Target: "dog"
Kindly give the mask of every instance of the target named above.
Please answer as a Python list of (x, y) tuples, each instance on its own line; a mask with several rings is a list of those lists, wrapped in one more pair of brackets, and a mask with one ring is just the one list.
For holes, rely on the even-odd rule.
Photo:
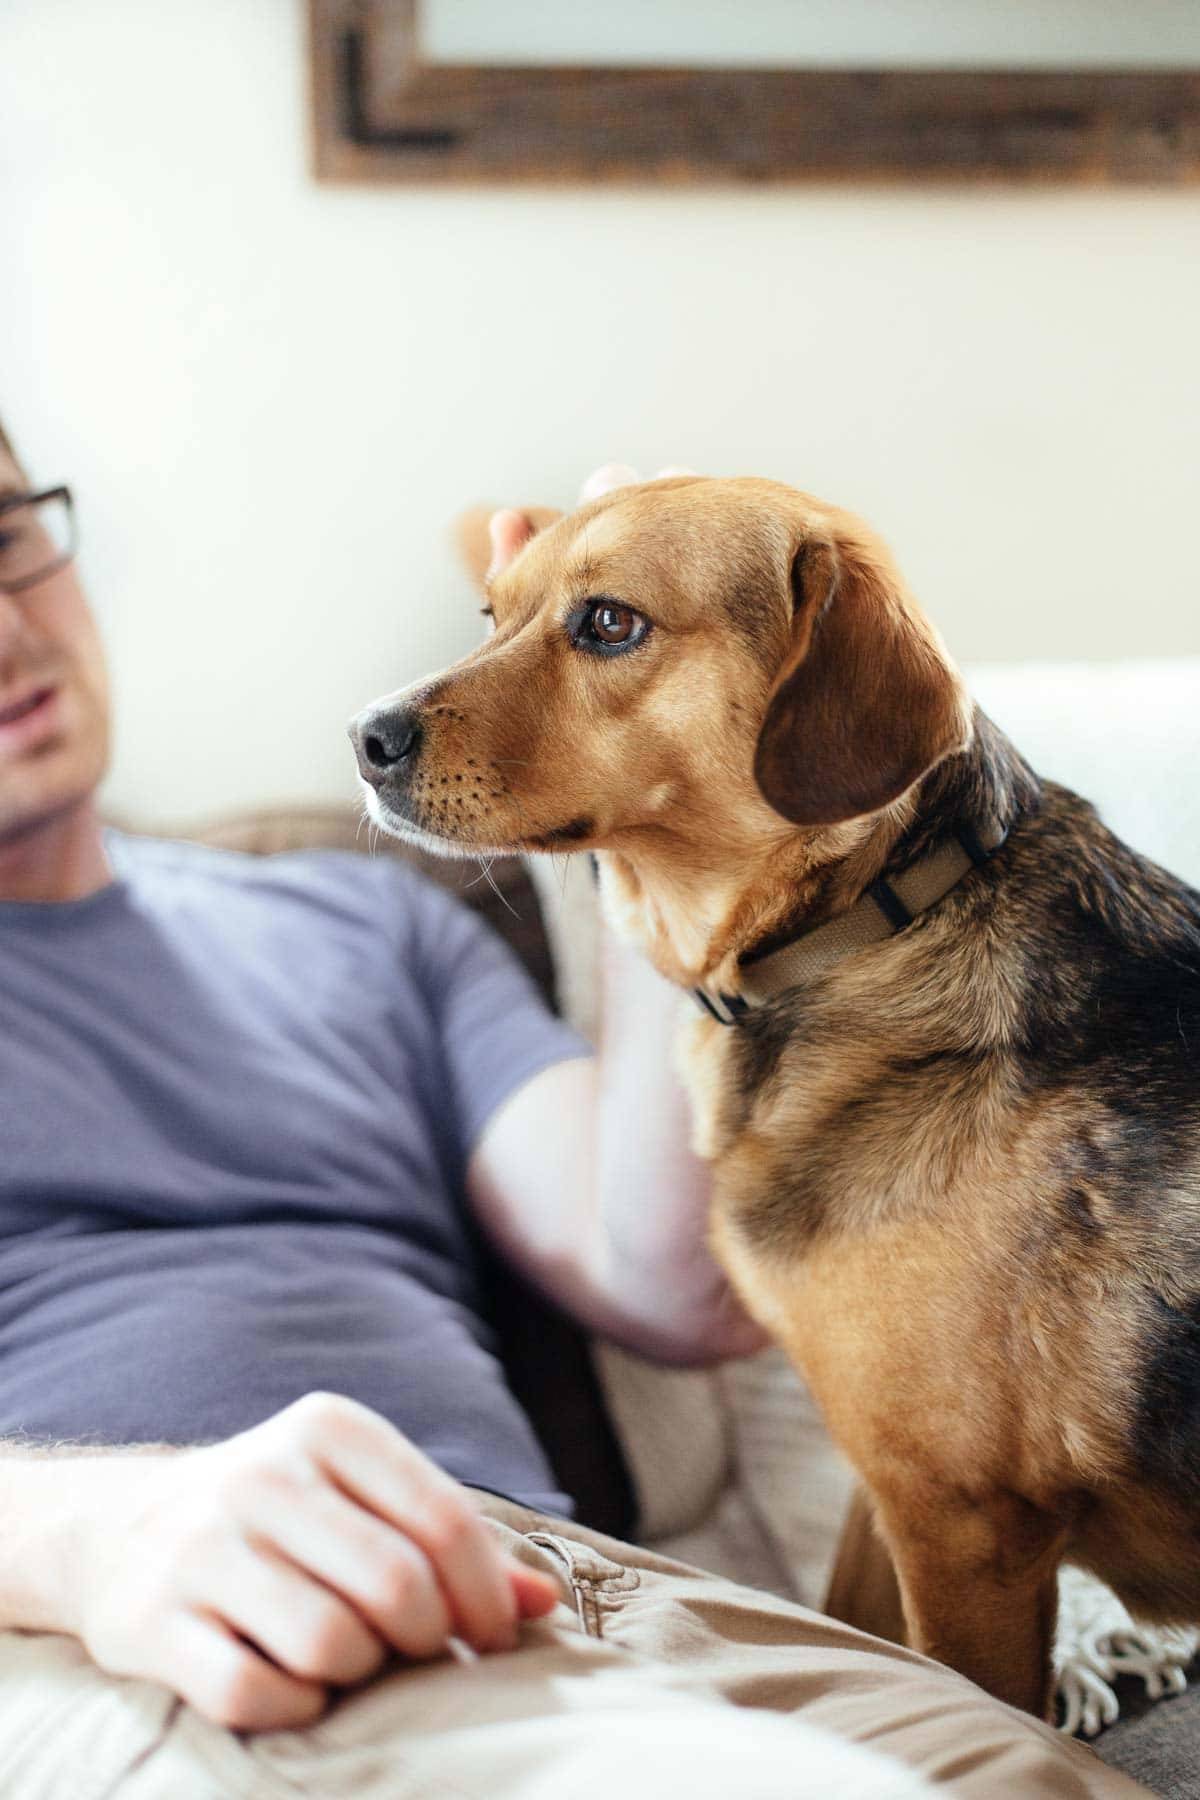
[(1200, 895), (1117, 841), (1084, 799), (1036, 775), (967, 695), (961, 676), (876, 535), (852, 514), (770, 481), (684, 477), (621, 489), (570, 514), (523, 521), (521, 548), (485, 585), (492, 636), (445, 673), (380, 700), (351, 729), (380, 823), (441, 853), (593, 851), (607, 918), (698, 1002), (683, 1051), (699, 1150), (713, 1164), (712, 1245), (748, 1309), (791, 1355), (869, 1491), (877, 1528), (894, 1562), (908, 1641), (1016, 1706), (1047, 1715), (1059, 1562), (1094, 1571), (1141, 1617), (1185, 1623), (1200, 1619)]

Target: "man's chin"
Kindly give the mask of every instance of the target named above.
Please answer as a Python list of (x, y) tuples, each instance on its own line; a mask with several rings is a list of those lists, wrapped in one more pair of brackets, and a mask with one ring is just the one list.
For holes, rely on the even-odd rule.
[(0, 841), (31, 837), (94, 802), (96, 791), (106, 772), (105, 748), (95, 744), (83, 747), (69, 738), (53, 742), (9, 769), (0, 764)]

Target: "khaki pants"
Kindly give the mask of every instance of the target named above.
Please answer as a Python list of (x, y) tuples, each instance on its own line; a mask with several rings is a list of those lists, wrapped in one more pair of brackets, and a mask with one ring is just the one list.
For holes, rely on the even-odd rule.
[(107, 1677), (71, 1639), (51, 1634), (0, 1633), (0, 1795), (9, 1800), (294, 1800), (297, 1795), (330, 1800), (627, 1800), (681, 1794), (692, 1800), (754, 1800), (795, 1795), (841, 1800), (906, 1800), (939, 1789), (974, 1799), (1136, 1795), (1145, 1792), (1077, 1744), (990, 1699), (963, 1679), (913, 1654), (822, 1616), (489, 1496), (480, 1503), (510, 1550), (559, 1579), (564, 1601), (549, 1618), (528, 1626), (517, 1652), (392, 1668), (341, 1698), (307, 1730), (241, 1735), (214, 1726), (158, 1684)]

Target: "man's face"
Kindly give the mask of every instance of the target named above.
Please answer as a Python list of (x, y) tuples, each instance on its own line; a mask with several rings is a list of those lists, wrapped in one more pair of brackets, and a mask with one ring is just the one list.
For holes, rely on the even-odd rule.
[[(0, 585), (0, 843), (39, 826), (90, 797), (107, 766), (109, 739), (109, 695), (103, 647), (73, 563), (12, 595)], [(27, 483), (11, 459), (0, 448), (0, 500), (27, 491)], [(5, 517), (0, 512), (0, 533), (4, 531)]]

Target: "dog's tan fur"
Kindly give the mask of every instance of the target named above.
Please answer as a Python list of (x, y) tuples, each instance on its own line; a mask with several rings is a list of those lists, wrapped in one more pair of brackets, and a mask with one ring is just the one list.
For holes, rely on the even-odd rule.
[[(730, 1030), (696, 1013), (685, 1050), (699, 1149), (714, 1164), (713, 1245), (747, 1304), (804, 1370), (833, 1432), (865, 1478), (897, 1570), (910, 1640), (1018, 1706), (1046, 1711), (1057, 1563), (1067, 1554), (1108, 1578), (1136, 1609), (1164, 1618), (1200, 1618), (1200, 1462), (1193, 1442), (1171, 1462), (1155, 1436), (1187, 1426), (1200, 1279), (1200, 1115), (1188, 1010), (1171, 1042), (1171, 968), (1200, 1037), (1200, 898), (1111, 839), (1084, 802), (1036, 778), (967, 698), (956, 670), (877, 539), (852, 516), (775, 483), (688, 478), (622, 490), (542, 529), (487, 588), (496, 628), (491, 641), (443, 675), (380, 704), (422, 724), (420, 763), (380, 793), (382, 821), (454, 850), (594, 848), (608, 916), (674, 982), (737, 993), (745, 960), (850, 906), (877, 875), (907, 867), (959, 819), (989, 814), (1011, 827), (1006, 846), (901, 934), (844, 960)], [(601, 595), (654, 621), (638, 648), (604, 659), (573, 646), (563, 621)], [(1117, 1049), (1148, 1056), (1149, 1076), (1124, 1078), (1095, 1029), (1109, 991), (1123, 995)]]

